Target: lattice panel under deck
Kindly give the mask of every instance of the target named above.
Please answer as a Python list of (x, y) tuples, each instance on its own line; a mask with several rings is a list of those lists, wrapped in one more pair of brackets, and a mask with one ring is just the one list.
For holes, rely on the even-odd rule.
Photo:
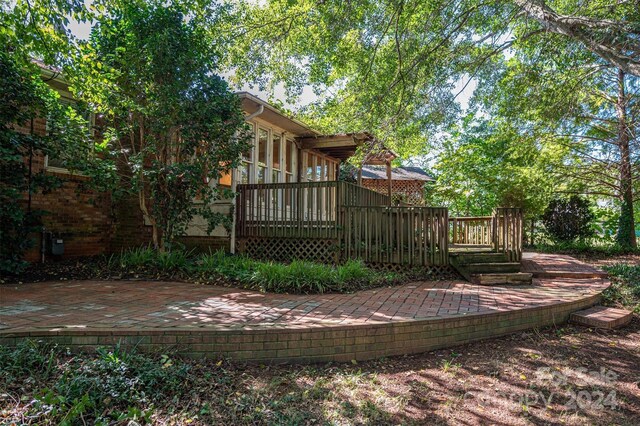
[(339, 259), (339, 248), (336, 240), (313, 239), (274, 238), (246, 238), (238, 241), (238, 251), (250, 257), (258, 259), (264, 259), (277, 261), (306, 260), (328, 264), (335, 264)]
[(458, 277), (457, 272), (449, 265), (428, 266), (422, 267), (391, 263), (367, 263), (368, 266), (374, 269), (408, 274), (411, 278), (428, 280), (435, 279), (452, 279)]

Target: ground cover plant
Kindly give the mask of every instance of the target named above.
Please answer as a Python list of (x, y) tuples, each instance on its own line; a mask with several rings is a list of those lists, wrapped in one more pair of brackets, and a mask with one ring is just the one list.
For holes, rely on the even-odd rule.
[(139, 247), (106, 257), (102, 256), (95, 258), (44, 264), (33, 264), (20, 275), (6, 276), (3, 280), (7, 282), (24, 282), (63, 279), (143, 279), (176, 280), (239, 287), (266, 292), (283, 293), (312, 293), (349, 292), (388, 285), (396, 285), (418, 277), (425, 278), (434, 278), (421, 271), (409, 271), (401, 273), (379, 271), (368, 267), (360, 260), (350, 260), (335, 266), (297, 260), (288, 263), (254, 260), (242, 255), (233, 255), (220, 251), (199, 254), (192, 251), (176, 250), (161, 252), (148, 247)]
[(610, 275), (612, 283), (611, 287), (604, 292), (605, 302), (632, 310), (636, 313), (640, 313), (640, 265), (636, 264), (617, 263), (612, 265), (603, 267)]
[[(634, 425), (640, 421), (640, 391), (637, 367), (640, 356), (640, 321), (636, 318), (629, 327), (615, 331), (599, 331), (569, 326), (537, 330), (459, 347), (417, 355), (355, 363), (294, 366), (245, 365), (221, 359), (187, 360), (168, 354), (145, 355), (121, 349), (102, 349), (96, 354), (70, 354), (63, 348), (35, 342), (25, 343), (15, 348), (0, 347), (0, 424), (98, 424), (127, 425), (132, 420), (139, 424), (186, 425), (232, 424), (237, 425), (347, 425), (498, 424), (521, 425), (555, 424)], [(109, 379), (105, 381), (105, 372), (110, 370)]]

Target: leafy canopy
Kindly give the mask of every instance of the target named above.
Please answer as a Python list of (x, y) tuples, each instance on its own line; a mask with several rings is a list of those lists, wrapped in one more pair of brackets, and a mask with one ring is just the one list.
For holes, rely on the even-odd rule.
[(136, 197), (145, 220), (152, 225), (154, 246), (163, 250), (169, 248), (175, 237), (181, 235), (195, 216), (201, 216), (208, 222), (208, 233), (219, 224), (229, 224), (231, 218), (212, 209), (213, 201), (231, 196), (229, 191), (216, 185), (219, 178), (237, 166), (241, 153), (248, 148), (248, 137), (239, 99), (229, 90), (225, 81), (215, 74), (220, 53), (210, 42), (205, 29), (216, 25), (221, 10), (214, 5), (193, 14), (183, 3), (125, 0), (109, 3), (111, 7), (102, 9), (84, 52), (84, 59), (75, 71), (75, 87), (80, 96), (92, 103), (102, 114), (106, 136), (124, 167), (121, 186), (130, 188)]

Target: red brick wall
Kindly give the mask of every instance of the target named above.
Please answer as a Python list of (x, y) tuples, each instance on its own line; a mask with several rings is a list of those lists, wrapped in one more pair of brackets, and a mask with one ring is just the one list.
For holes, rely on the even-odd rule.
[[(138, 203), (137, 197), (129, 197), (113, 202), (110, 193), (100, 193), (89, 189), (90, 178), (46, 169), (44, 155), (38, 154), (32, 160), (32, 171), (34, 175), (43, 172), (58, 177), (63, 185), (47, 193), (32, 194), (31, 209), (45, 211), (42, 220), (47, 233), (45, 238), (49, 239), (50, 235), (64, 240), (64, 258), (88, 256), (117, 252), (129, 248), (151, 243), (151, 227), (145, 225)], [(184, 237), (179, 240), (188, 247), (200, 251), (223, 249), (230, 250), (229, 238), (213, 237)], [(35, 262), (41, 259), (42, 234), (38, 233), (31, 236), (34, 245), (25, 255), (25, 260)], [(44, 135), (46, 131), (46, 119), (35, 119), (33, 125), (34, 134)], [(31, 132), (31, 122), (23, 126), (16, 126), (17, 130), (26, 133)], [(22, 200), (25, 209), (28, 205), (26, 192)], [(49, 253), (47, 247), (47, 259), (53, 258)], [(29, 157), (25, 157), (25, 162), (29, 161)]]
[[(64, 257), (91, 256), (108, 252), (112, 228), (112, 214), (110, 193), (99, 193), (88, 188), (88, 178), (86, 177), (54, 172), (45, 170), (45, 158), (41, 153), (32, 158), (32, 170), (34, 175), (43, 172), (56, 176), (62, 180), (62, 186), (46, 194), (38, 193), (32, 195), (31, 206), (32, 210), (42, 210), (46, 212), (43, 217), (43, 224), (48, 232), (64, 240)], [(40, 260), (41, 234), (33, 235), (34, 246), (26, 255), (27, 261), (35, 261)], [(39, 134), (44, 134), (46, 127), (45, 119), (35, 119), (34, 124), (34, 133)], [(17, 127), (18, 131), (30, 132), (30, 125), (22, 127)], [(27, 193), (22, 200), (27, 209)], [(30, 160), (25, 156), (25, 161)]]

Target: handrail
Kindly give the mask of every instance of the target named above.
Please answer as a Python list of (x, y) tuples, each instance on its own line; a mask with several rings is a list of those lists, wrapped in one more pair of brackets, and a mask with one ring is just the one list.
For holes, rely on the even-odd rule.
[(247, 237), (286, 237), (339, 239), (342, 226), (342, 208), (353, 205), (384, 206), (389, 205), (389, 197), (363, 187), (342, 181), (303, 182), (254, 184), (237, 184), (236, 223), (236, 236), (240, 238)]

